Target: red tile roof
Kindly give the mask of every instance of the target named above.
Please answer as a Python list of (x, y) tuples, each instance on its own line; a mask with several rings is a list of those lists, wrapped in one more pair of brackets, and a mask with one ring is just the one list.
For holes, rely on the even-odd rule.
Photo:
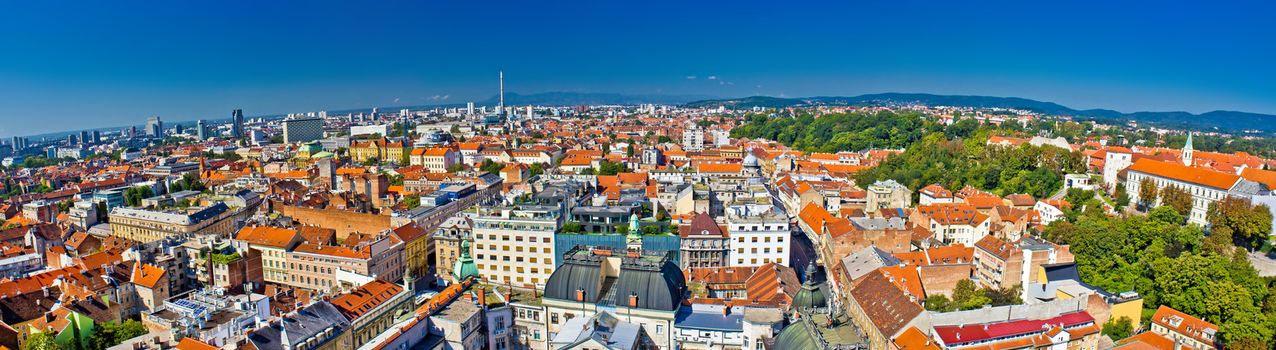
[(983, 324), (972, 324), (953, 326), (934, 326), (934, 333), (948, 346), (953, 347), (961, 345), (992, 340), (1000, 338), (1005, 338), (1025, 336), (1046, 332), (1051, 327), (1045, 327), (1051, 325), (1062, 325), (1064, 329), (1095, 323), (1094, 318), (1084, 310), (1046, 319), (1028, 320), (1020, 320)]

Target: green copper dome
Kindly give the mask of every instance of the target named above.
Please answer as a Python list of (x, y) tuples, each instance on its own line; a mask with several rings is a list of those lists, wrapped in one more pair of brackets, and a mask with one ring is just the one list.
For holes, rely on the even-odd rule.
[(470, 253), (470, 242), (462, 239), (460, 257), (454, 265), (452, 274), (456, 283), (464, 280), (468, 277), (479, 278), (479, 273)]
[(800, 320), (787, 326), (775, 337), (774, 346), (775, 349), (819, 349), (823, 347), (813, 333), (814, 329), (809, 329), (811, 326), (809, 322), (805, 320)]
[(818, 278), (819, 274), (815, 273), (816, 267), (812, 263), (806, 270), (806, 279), (798, 293), (794, 296), (790, 311), (801, 311), (828, 307), (828, 295), (823, 280)]

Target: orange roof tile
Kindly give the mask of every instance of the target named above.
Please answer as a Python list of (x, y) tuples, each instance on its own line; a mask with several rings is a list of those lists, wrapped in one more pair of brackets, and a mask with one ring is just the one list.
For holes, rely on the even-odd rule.
[(1184, 166), (1180, 164), (1149, 159), (1140, 159), (1128, 168), (1129, 170), (1156, 176), (1219, 189), (1229, 189), (1235, 185), (1241, 176), (1201, 168)]
[(166, 271), (159, 267), (147, 264), (139, 263), (134, 265), (134, 269), (132, 273), (131, 282), (137, 285), (152, 289), (155, 289), (157, 284), (164, 275)]
[(1247, 168), (1243, 169), (1240, 176), (1247, 180), (1263, 184), (1272, 190), (1276, 190), (1276, 171), (1262, 170), (1263, 169)]
[(176, 345), (176, 349), (181, 350), (217, 350), (217, 347), (216, 347), (193, 338), (194, 337), (185, 337)]
[(696, 166), (698, 172), (703, 173), (740, 173), (742, 170), (742, 164), (736, 163), (698, 163)]
[(298, 238), (298, 231), (291, 229), (262, 226), (248, 226), (240, 230), (236, 236), (237, 240), (245, 241), (251, 244), (282, 248), (286, 248), (295, 238)]
[(1161, 326), (1171, 331), (1197, 340), (1212, 345), (1215, 341), (1212, 336), (1207, 336), (1205, 332), (1211, 332), (1216, 335), (1219, 329), (1217, 325), (1211, 323), (1191, 315), (1186, 314), (1182, 312), (1164, 305), (1161, 305), (1154, 314), (1151, 320), (1153, 323)]
[(396, 284), (377, 279), (357, 288), (348, 293), (337, 296), (330, 301), (332, 305), (338, 309), (348, 320), (353, 321), (364, 315), (393, 298), (403, 291), (403, 287)]

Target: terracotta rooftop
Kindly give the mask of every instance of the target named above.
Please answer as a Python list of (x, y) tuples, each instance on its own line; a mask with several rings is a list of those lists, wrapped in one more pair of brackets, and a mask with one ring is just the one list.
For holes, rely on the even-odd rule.
[(353, 321), (371, 311), (390, 300), (403, 291), (403, 287), (396, 284), (377, 279), (357, 288), (348, 293), (336, 296), (331, 300), (331, 304), (337, 308), (348, 320)]
[(1236, 175), (1201, 168), (1185, 166), (1177, 163), (1165, 162), (1148, 159), (1140, 159), (1128, 168), (1129, 170), (1151, 175), (1224, 190), (1232, 188), (1241, 177)]
[(298, 231), (291, 229), (262, 226), (248, 226), (240, 230), (236, 236), (237, 240), (245, 241), (251, 244), (282, 248), (288, 248), (288, 246), (294, 239), (298, 237)]

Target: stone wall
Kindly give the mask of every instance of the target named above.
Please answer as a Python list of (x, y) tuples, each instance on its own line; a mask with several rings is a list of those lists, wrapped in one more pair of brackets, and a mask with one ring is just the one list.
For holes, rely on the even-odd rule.
[(358, 213), (341, 210), (329, 209), (317, 209), (289, 206), (276, 203), (274, 207), (283, 215), (290, 217), (304, 225), (311, 225), (335, 230), (337, 238), (343, 240), (353, 232), (359, 232), (369, 234), (375, 234), (391, 228), (391, 217), (387, 215), (379, 215), (363, 213)]

